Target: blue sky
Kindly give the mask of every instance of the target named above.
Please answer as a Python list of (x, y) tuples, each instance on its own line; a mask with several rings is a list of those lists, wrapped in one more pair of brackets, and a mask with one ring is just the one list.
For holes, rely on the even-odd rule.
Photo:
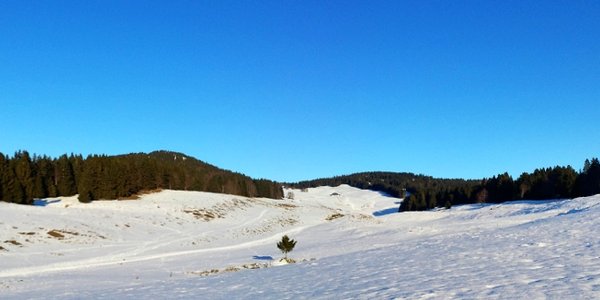
[(515, 176), (538, 167), (572, 164), (578, 170), (586, 158), (600, 156), (600, 1), (17, 1), (0, 1), (0, 152), (12, 154), (19, 149), (55, 156), (65, 153), (119, 154), (163, 149), (183, 152), (215, 165), (257, 178), (292, 181), (374, 170), (422, 173), (438, 177), (484, 178), (506, 171)]

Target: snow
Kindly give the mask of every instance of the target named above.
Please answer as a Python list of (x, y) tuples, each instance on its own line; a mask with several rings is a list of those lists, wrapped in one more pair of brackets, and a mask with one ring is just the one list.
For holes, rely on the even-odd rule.
[[(600, 241), (597, 234), (600, 229), (600, 196), (556, 201), (524, 201), (501, 204), (467, 205), (425, 212), (395, 213), (400, 200), (375, 192), (344, 186), (311, 188), (306, 192), (293, 189), (294, 199), (281, 200), (248, 198), (230, 195), (166, 190), (129, 201), (98, 201), (88, 204), (79, 203), (74, 196), (38, 201), (38, 206), (23, 206), (0, 202), (0, 292), (2, 298), (55, 299), (109, 298), (114, 299), (148, 298), (152, 299), (193, 298), (223, 299), (292, 298), (340, 299), (351, 298), (462, 299), (466, 298), (509, 299), (519, 298), (600, 299)], [(297, 263), (285, 264), (275, 243), (285, 234), (298, 241), (295, 249), (287, 255)], [(49, 231), (64, 237), (50, 236)]]

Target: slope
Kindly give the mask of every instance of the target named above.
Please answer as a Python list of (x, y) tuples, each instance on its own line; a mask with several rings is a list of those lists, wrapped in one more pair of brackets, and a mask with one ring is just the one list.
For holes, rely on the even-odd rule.
[[(73, 198), (61, 198), (48, 201), (46, 206), (31, 207), (0, 203), (0, 233), (7, 242), (0, 253), (0, 291), (8, 298), (51, 298), (62, 299), (93, 298), (244, 298), (497, 298), (597, 298), (600, 294), (600, 243), (594, 237), (600, 226), (600, 196), (559, 201), (529, 202), (525, 201), (494, 205), (484, 204), (459, 206), (451, 209), (422, 212), (394, 213), (399, 201), (376, 192), (340, 186), (311, 188), (305, 192), (293, 190), (295, 200), (275, 200), (196, 192), (167, 191), (143, 196), (141, 200), (95, 202), (89, 205), (80, 204)], [(299, 241), (291, 255), (299, 264), (275, 267), (280, 256), (274, 244), (284, 233)], [(64, 236), (60, 239), (47, 234), (53, 230)]]

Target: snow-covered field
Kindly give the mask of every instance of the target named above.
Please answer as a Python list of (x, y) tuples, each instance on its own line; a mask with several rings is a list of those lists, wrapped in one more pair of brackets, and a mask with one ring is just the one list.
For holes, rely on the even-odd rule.
[[(600, 293), (600, 196), (563, 201), (518, 202), (496, 205), (470, 205), (429, 212), (395, 213), (399, 200), (373, 192), (341, 186), (310, 189), (306, 192), (294, 190), (295, 200), (254, 199), (235, 196), (196, 192), (164, 191), (129, 201), (97, 201), (90, 204), (79, 204), (75, 197), (45, 200), (33, 207), (0, 202), (0, 298), (55, 299), (81, 299), (98, 298), (121, 299), (256, 299), (343, 298), (382, 299), (397, 298), (420, 299), (517, 299), (599, 299)], [(275, 244), (285, 233), (299, 242), (289, 255), (299, 263), (284, 265), (278, 263), (282, 256)]]

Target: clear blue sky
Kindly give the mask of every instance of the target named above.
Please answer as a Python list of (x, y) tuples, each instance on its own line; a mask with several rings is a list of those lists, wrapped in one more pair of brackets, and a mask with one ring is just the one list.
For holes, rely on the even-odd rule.
[(600, 156), (600, 1), (54, 1), (0, 1), (0, 152), (11, 155), (18, 149), (55, 156), (65, 153), (119, 154), (163, 149), (183, 152), (215, 165), (257, 178), (292, 181), (374, 170), (417, 172), (439, 177), (481, 178), (507, 171), (514, 176), (537, 167), (572, 164), (578, 170), (586, 158)]

